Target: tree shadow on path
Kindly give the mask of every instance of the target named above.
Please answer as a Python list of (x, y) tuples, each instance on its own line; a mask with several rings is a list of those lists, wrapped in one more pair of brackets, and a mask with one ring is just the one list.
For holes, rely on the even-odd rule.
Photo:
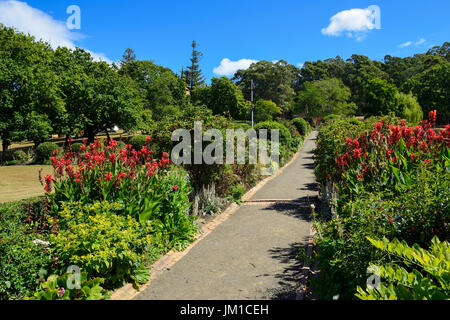
[(272, 258), (278, 260), (283, 264), (289, 265), (280, 273), (274, 276), (278, 279), (279, 286), (268, 289), (266, 294), (268, 299), (275, 300), (295, 300), (299, 289), (300, 283), (303, 279), (304, 275), (302, 269), (305, 262), (297, 258), (299, 252), (305, 252), (309, 238), (306, 238), (302, 243), (292, 243), (289, 247), (283, 248), (276, 247), (268, 251), (270, 252)]

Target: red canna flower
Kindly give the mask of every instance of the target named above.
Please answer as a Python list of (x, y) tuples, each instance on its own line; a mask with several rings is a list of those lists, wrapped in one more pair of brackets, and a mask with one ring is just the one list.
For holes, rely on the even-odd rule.
[(437, 115), (437, 111), (435, 110), (431, 111), (429, 113), (429, 122), (431, 123), (435, 123), (436, 121)]
[(175, 192), (178, 190), (178, 186), (176, 184), (174, 187), (173, 185), (172, 191)]
[(355, 159), (359, 159), (362, 155), (362, 149), (358, 148), (360, 149), (355, 149), (353, 152), (353, 156)]

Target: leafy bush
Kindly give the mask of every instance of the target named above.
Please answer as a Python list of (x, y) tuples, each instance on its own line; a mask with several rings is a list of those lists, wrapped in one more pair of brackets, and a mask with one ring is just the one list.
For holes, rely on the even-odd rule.
[(46, 233), (42, 233), (37, 221), (34, 221), (32, 207), (36, 206), (40, 207), (42, 199), (32, 199), (24, 201), (8, 203), (0, 206), (0, 300), (13, 299), (20, 299), (37, 289), (39, 285), (40, 271), (48, 269), (51, 263), (51, 256), (45, 246), (35, 240), (46, 241), (47, 237)]
[(29, 155), (23, 151), (21, 150), (19, 150), (14, 152), (13, 156), (15, 160), (22, 164), (28, 162), (30, 159)]
[(280, 143), (288, 147), (290, 147), (291, 141), (292, 141), (292, 137), (288, 129), (284, 125), (274, 121), (264, 121), (266, 122), (261, 122), (255, 125), (254, 128), (257, 132), (262, 129), (267, 129), (267, 137), (270, 141), (271, 137), (271, 130), (279, 130), (279, 133)]
[(149, 136), (143, 135), (139, 135), (132, 137), (129, 142), (135, 150), (141, 150), (143, 147), (148, 145), (148, 140)]
[(231, 187), (228, 193), (227, 198), (229, 201), (233, 201), (237, 203), (241, 203), (242, 201), (242, 197), (245, 193), (246, 191), (245, 187), (241, 184), (236, 184)]
[(282, 113), (282, 109), (276, 105), (277, 104), (270, 100), (258, 100), (255, 105), (254, 108), (254, 118), (255, 122), (270, 121), (272, 121), (273, 117), (278, 116)]
[(308, 123), (302, 118), (296, 118), (292, 120), (292, 122), (302, 136), (306, 136), (309, 130), (308, 129)]
[(56, 150), (58, 150), (58, 145), (52, 142), (45, 142), (41, 144), (36, 148), (36, 161), (39, 163), (49, 162), (48, 161), (55, 151)]
[(121, 207), (118, 203), (110, 203), (106, 201), (95, 203), (91, 205), (84, 205), (80, 203), (63, 203), (63, 209), (58, 216), (61, 221), (60, 226), (62, 230), (50, 236), (51, 253), (57, 257), (59, 262), (57, 266), (63, 272), (69, 265), (76, 265), (87, 272), (88, 277), (108, 277), (105, 283), (109, 286), (121, 284), (125, 281), (133, 281), (133, 276), (142, 266), (144, 254), (152, 252), (152, 241), (150, 235), (153, 230), (149, 222), (141, 224), (131, 217), (117, 215), (116, 211)]
[(368, 270), (375, 275), (384, 279), (376, 286), (370, 286), (365, 290), (360, 287), (358, 287), (356, 296), (363, 300), (446, 300), (450, 299), (450, 244), (446, 241), (442, 242), (435, 236), (431, 242), (431, 246), (429, 250), (425, 250), (416, 244), (411, 247), (404, 241), (401, 242), (396, 239), (390, 241), (384, 237), (383, 240), (372, 239), (368, 239), (375, 247), (392, 256), (400, 262), (384, 265), (371, 265)]
[(417, 100), (415, 96), (410, 93), (409, 94), (399, 93), (397, 97), (399, 101), (400, 109), (404, 112), (400, 115), (410, 123), (417, 125), (422, 120), (423, 116), (422, 109)]
[(84, 144), (82, 143), (75, 143), (71, 145), (72, 151), (73, 152), (77, 154), (81, 151), (82, 146), (84, 146)]
[(87, 273), (83, 272), (80, 275), (80, 289), (75, 289), (77, 288), (70, 289), (68, 285), (72, 281), (73, 274), (64, 274), (63, 276), (51, 275), (45, 282), (41, 283), (39, 290), (31, 296), (26, 298), (26, 300), (106, 300), (110, 294), (100, 286), (104, 282), (103, 278), (88, 279)]

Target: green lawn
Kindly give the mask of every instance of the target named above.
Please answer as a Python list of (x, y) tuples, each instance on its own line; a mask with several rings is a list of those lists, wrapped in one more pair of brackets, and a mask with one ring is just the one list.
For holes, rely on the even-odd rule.
[(39, 181), (39, 171), (42, 167), (43, 170), (42, 174), (44, 179), (46, 174), (53, 174), (53, 167), (45, 165), (28, 165), (26, 166), (0, 166), (0, 203), (2, 203), (24, 199), (43, 194), (44, 190)]

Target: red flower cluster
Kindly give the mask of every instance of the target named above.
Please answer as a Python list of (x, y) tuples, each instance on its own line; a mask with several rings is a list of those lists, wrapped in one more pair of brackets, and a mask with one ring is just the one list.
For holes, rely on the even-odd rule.
[[(359, 139), (352, 139), (346, 136), (345, 143), (348, 149), (345, 154), (336, 156), (335, 161), (341, 171), (343, 171), (361, 159), (361, 157), (366, 158), (373, 148), (383, 151), (381, 153), (377, 150), (376, 154), (380, 155), (384, 155), (395, 164), (398, 163), (400, 150), (407, 154), (402, 155), (414, 163), (419, 158), (424, 159), (425, 163), (430, 164), (432, 159), (436, 159), (442, 147), (450, 147), (450, 125), (446, 125), (445, 128), (438, 133), (433, 129), (433, 125), (436, 121), (436, 110), (429, 112), (429, 120), (423, 120), (419, 126), (413, 127), (406, 126), (406, 120), (401, 120), (399, 125), (387, 125), (383, 121), (375, 123), (372, 131), (369, 136), (365, 135), (360, 136)], [(406, 147), (406, 151), (398, 148), (402, 142)], [(363, 174), (367, 174), (368, 171), (367, 167), (362, 169)], [(375, 162), (384, 161), (381, 157)]]
[(50, 193), (52, 190), (52, 185), (53, 179), (51, 175), (47, 174), (45, 178), (45, 184), (44, 188), (47, 193)]
[[(147, 145), (139, 151), (134, 150), (131, 145), (127, 145), (125, 149), (118, 149), (118, 141), (112, 140), (102, 145), (98, 139), (87, 147), (85, 139), (85, 144), (81, 146), (79, 156), (71, 152), (67, 152), (60, 158), (56, 158), (57, 152), (51, 159), (55, 172), (55, 178), (62, 180), (66, 174), (70, 181), (74, 181), (81, 187), (86, 180), (93, 180), (94, 175), (96, 181), (101, 185), (102, 181), (107, 182), (112, 181), (114, 187), (118, 187), (124, 179), (132, 180), (136, 178), (137, 174), (142, 172), (150, 178), (154, 176), (158, 170), (168, 168), (170, 164), (167, 153), (164, 153), (162, 158), (158, 161), (153, 159), (154, 151), (149, 149), (150, 138), (146, 139)], [(45, 189), (47, 193), (51, 192), (51, 183), (53, 178), (50, 175), (46, 177), (46, 184)], [(78, 159), (78, 170), (73, 169), (76, 164)], [(69, 145), (68, 150), (72, 150)]]

